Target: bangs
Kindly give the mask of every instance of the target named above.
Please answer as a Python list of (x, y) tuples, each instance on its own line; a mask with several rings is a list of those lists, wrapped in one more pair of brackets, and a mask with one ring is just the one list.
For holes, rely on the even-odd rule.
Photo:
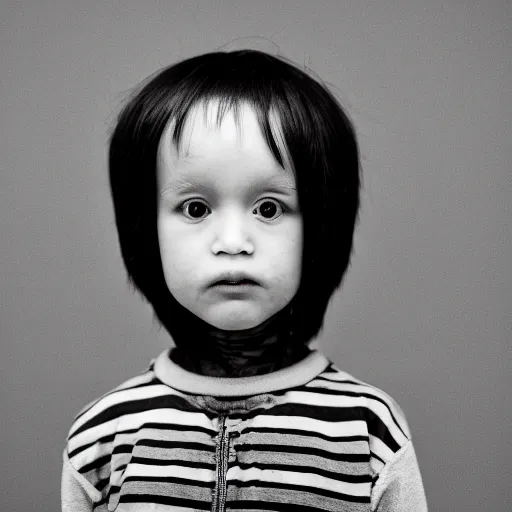
[(280, 116), (274, 108), (267, 111), (259, 104), (251, 104), (243, 99), (236, 99), (230, 98), (200, 98), (190, 105), (188, 109), (179, 114), (179, 119), (171, 119), (169, 127), (165, 129), (165, 140), (161, 140), (160, 143), (172, 143), (177, 151), (177, 157), (186, 159), (189, 155), (188, 143), (192, 134), (193, 128), (198, 112), (202, 108), (204, 125), (209, 129), (219, 129), (226, 115), (232, 112), (236, 129), (241, 140), (243, 124), (240, 111), (242, 107), (248, 106), (255, 112), (261, 132), (275, 159), (282, 166), (293, 170), (290, 154), (285, 142)]
[(196, 107), (204, 106), (204, 121), (207, 126), (212, 126), (208, 114), (215, 107), (214, 125), (219, 128), (227, 112), (233, 113), (236, 125), (240, 128), (240, 107), (247, 104), (254, 110), (263, 136), (276, 161), (283, 167), (288, 166), (295, 170), (298, 148), (310, 147), (315, 154), (323, 154), (323, 144), (319, 135), (325, 130), (325, 120), (321, 110), (326, 101), (322, 98), (326, 93), (315, 81), (283, 60), (258, 52), (242, 52), (208, 54), (190, 59), (164, 70), (153, 83), (153, 96), (155, 111), (151, 114), (151, 106), (147, 112), (146, 120), (152, 127), (172, 121), (171, 140), (181, 156), (183, 149), (182, 141), (184, 128)]

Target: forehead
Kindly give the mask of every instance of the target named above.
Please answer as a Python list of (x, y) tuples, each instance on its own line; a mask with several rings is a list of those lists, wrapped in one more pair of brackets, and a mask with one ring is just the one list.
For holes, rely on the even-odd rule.
[(212, 147), (220, 143), (227, 148), (235, 150), (243, 147), (255, 137), (261, 137), (254, 110), (245, 104), (240, 105), (238, 112), (232, 109), (220, 112), (220, 101), (211, 101), (206, 104), (199, 104), (193, 107), (187, 117), (184, 124), (180, 147), (182, 158), (193, 158), (202, 154)]
[(209, 165), (207, 163), (240, 161), (246, 170), (251, 167), (277, 172), (293, 179), (293, 173), (277, 114), (270, 112), (268, 117), (272, 136), (282, 155), (285, 165), (284, 170), (275, 159), (262, 133), (255, 110), (248, 103), (240, 103), (237, 109), (231, 107), (222, 112), (219, 100), (211, 100), (207, 103), (200, 103), (191, 108), (184, 121), (178, 147), (173, 143), (172, 138), (175, 128), (175, 121), (171, 119), (163, 132), (158, 149), (158, 165), (160, 170), (167, 169), (175, 175), (184, 170)]

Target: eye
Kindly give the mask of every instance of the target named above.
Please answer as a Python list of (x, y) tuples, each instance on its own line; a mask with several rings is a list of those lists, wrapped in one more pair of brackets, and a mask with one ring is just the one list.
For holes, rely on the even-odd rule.
[(186, 212), (188, 205), (188, 212), (190, 217), (197, 220), (197, 219), (201, 218), (205, 210), (208, 210), (208, 207), (203, 203), (199, 201), (195, 200), (191, 200), (186, 202), (180, 207), (180, 211)]
[(278, 201), (274, 200), (264, 199), (257, 208), (253, 209), (253, 213), (259, 209), (262, 215), (267, 220), (271, 219), (275, 217), (277, 212), (282, 211), (277, 217), (278, 217), (283, 213), (283, 209), (281, 205)]

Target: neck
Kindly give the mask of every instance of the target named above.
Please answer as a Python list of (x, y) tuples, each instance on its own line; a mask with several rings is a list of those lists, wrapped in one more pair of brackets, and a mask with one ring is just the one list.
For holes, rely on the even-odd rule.
[(306, 344), (291, 329), (291, 307), (288, 306), (261, 324), (253, 328), (237, 331), (228, 331), (217, 328), (205, 322), (183, 308), (183, 317), (180, 313), (181, 322), (175, 323), (171, 335), (177, 347), (171, 352), (171, 359), (181, 367), (196, 374), (218, 377), (241, 377), (267, 374), (288, 367), (305, 358), (311, 352)]

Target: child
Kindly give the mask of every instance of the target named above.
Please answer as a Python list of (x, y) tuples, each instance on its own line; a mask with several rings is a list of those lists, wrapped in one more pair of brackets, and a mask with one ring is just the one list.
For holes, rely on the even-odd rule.
[(153, 360), (148, 370), (86, 406), (74, 420), (63, 456), (62, 511), (284, 511), (427, 511), (423, 487), (406, 419), (392, 397), (342, 371), (318, 351), (307, 347), (321, 329), (325, 311), (349, 264), (359, 200), (359, 163), (357, 143), (351, 123), (328, 89), (284, 59), (253, 50), (209, 53), (189, 59), (161, 71), (126, 104), (111, 138), (109, 161), (112, 194), (122, 254), (130, 280), (149, 302), (176, 345)]

